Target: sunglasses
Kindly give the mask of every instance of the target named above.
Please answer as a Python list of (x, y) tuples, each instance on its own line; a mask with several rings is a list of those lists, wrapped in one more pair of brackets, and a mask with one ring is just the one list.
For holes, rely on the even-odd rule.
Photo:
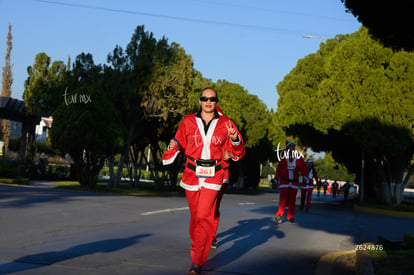
[(200, 99), (201, 100), (199, 101), (206, 102), (209, 100), (212, 102), (218, 102), (218, 98), (216, 97), (211, 97), (201, 96)]

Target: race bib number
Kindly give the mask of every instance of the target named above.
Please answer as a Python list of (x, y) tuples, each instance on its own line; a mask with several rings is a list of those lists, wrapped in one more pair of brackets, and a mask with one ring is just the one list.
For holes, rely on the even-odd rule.
[(288, 170), (295, 170), (296, 168), (296, 162), (295, 160), (291, 162), (289, 161), (287, 162), (287, 166)]
[(215, 175), (215, 166), (201, 166), (197, 165), (196, 168), (196, 177), (214, 177)]

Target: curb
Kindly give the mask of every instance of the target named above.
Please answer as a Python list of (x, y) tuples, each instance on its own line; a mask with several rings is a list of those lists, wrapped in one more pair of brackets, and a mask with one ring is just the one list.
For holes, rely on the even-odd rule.
[(321, 257), (318, 263), (316, 268), (315, 275), (343, 275), (356, 274), (371, 275), (375, 275), (374, 267), (371, 259), (368, 253), (365, 251), (348, 250), (346, 251), (341, 251), (327, 254)]
[(410, 212), (406, 212), (391, 210), (384, 209), (380, 209), (365, 207), (354, 204), (353, 209), (354, 207), (354, 210), (367, 213), (382, 214), (397, 216), (403, 217), (414, 218), (414, 213)]
[(356, 254), (357, 260), (357, 265), (356, 265), (358, 272), (358, 274), (369, 275), (375, 275), (374, 267), (371, 259), (370, 256), (367, 251), (362, 251), (358, 250)]
[[(328, 275), (333, 274), (337, 275), (344, 274), (353, 274), (349, 272), (354, 270), (356, 275), (356, 264), (357, 260), (356, 259), (357, 255), (355, 250), (348, 250), (346, 251), (342, 251), (330, 253), (323, 255), (320, 259), (318, 263), (316, 268), (315, 275)], [(340, 261), (341, 257), (346, 258), (346, 264)], [(348, 269), (344, 266), (348, 264)], [(349, 261), (350, 257), (353, 261)], [(343, 272), (338, 271), (342, 270)]]

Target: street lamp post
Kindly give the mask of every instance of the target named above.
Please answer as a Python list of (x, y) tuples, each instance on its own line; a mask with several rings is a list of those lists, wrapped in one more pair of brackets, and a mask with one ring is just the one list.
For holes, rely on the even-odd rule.
[(314, 39), (320, 39), (327, 40), (328, 38), (321, 36), (304, 35), (303, 34), (303, 38)]

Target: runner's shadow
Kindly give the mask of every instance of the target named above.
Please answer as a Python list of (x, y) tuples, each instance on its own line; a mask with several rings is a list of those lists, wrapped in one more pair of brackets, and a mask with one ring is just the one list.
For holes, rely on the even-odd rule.
[(286, 235), (277, 229), (277, 226), (275, 230), (275, 223), (272, 218), (266, 217), (267, 218), (246, 220), (238, 221), (239, 225), (217, 235), (220, 240), (219, 244), (222, 246), (228, 242), (233, 242), (233, 245), (229, 248), (217, 254), (206, 262), (212, 264), (215, 266), (224, 266), (241, 257), (255, 247), (267, 242), (271, 237), (282, 238)]
[(142, 234), (127, 238), (111, 239), (98, 241), (79, 245), (60, 251), (53, 251), (30, 255), (27, 255), (4, 264), (0, 264), (0, 274), (6, 274), (34, 269), (55, 264), (56, 263), (75, 258), (98, 253), (110, 253), (135, 244), (141, 239), (147, 237), (151, 236), (151, 234)]

